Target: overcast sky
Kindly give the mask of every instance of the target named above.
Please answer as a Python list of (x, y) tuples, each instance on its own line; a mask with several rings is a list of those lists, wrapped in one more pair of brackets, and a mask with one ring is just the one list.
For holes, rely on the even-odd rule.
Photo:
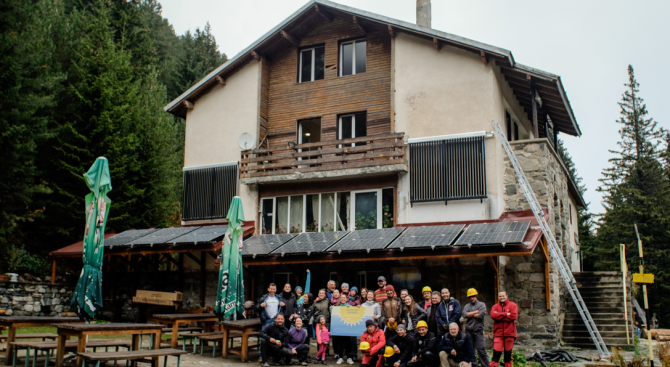
[[(670, 58), (670, 20), (670, 1), (568, 0), (557, 2), (541, 2), (528, 0), (482, 1), (432, 0), (432, 28), (511, 50), (517, 62), (560, 75), (583, 135), (579, 138), (561, 134), (588, 189), (585, 198), (593, 212), (602, 212), (601, 197), (595, 190), (611, 155), (607, 149), (617, 149), (619, 108), (617, 103), (621, 98), (627, 78), (627, 65), (632, 64), (641, 87), (640, 94), (645, 100), (650, 115), (663, 127), (670, 128), (670, 74), (667, 63)], [(305, 4), (307, 0), (162, 0), (163, 14), (173, 25), (177, 34), (203, 27), (208, 21), (221, 51), (232, 57)], [(336, 2), (406, 21), (415, 22), (415, 0), (340, 0)]]

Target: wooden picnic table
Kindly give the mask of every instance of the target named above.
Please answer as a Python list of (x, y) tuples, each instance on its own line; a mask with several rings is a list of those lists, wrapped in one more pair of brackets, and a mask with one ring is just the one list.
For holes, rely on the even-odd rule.
[[(78, 338), (77, 353), (82, 353), (86, 352), (86, 343), (88, 335), (132, 335), (132, 351), (138, 350), (141, 346), (139, 340), (139, 335), (149, 334), (153, 335), (151, 349), (159, 349), (160, 345), (161, 331), (164, 325), (156, 324), (114, 323), (106, 323), (104, 324), (56, 324), (58, 337), (58, 341), (56, 367), (62, 367), (66, 348), (66, 342), (67, 338), (74, 336)], [(76, 366), (81, 367), (84, 359), (78, 355)], [(154, 357), (154, 366), (158, 365), (158, 357)]]
[[(257, 318), (252, 319), (248, 319), (225, 321), (220, 322), (220, 329), (223, 333), (222, 354), (222, 358), (227, 358), (229, 353), (233, 354), (240, 355), (242, 362), (247, 362), (248, 358), (248, 341), (249, 335), (252, 331), (259, 330), (261, 325), (261, 320)], [(242, 331), (242, 342), (241, 349), (239, 352), (228, 347), (228, 343), (229, 333), (232, 331)]]
[(179, 314), (156, 314), (152, 316), (156, 321), (167, 325), (172, 324), (171, 348), (177, 349), (179, 332), (179, 324), (182, 324), (194, 322), (201, 322), (205, 324), (205, 332), (209, 331), (209, 326), (213, 325), (219, 318), (213, 313), (204, 313), (196, 314), (183, 313)]
[(13, 365), (13, 352), (14, 348), (11, 343), (16, 341), (16, 329), (20, 327), (36, 327), (49, 326), (55, 323), (63, 324), (70, 323), (83, 323), (83, 321), (77, 317), (62, 317), (40, 316), (5, 316), (0, 318), (0, 326), (8, 328), (6, 355), (5, 360), (5, 364), (9, 365)]

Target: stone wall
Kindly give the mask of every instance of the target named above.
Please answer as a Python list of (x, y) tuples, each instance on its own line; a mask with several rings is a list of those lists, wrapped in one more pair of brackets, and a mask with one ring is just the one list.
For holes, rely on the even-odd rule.
[(10, 316), (59, 316), (61, 313), (70, 311), (70, 302), (74, 289), (74, 285), (54, 284), (43, 282), (18, 282), (0, 281), (0, 310), (5, 311), (5, 315)]
[[(501, 289), (506, 289), (511, 299), (519, 305), (518, 330), (520, 334), (518, 340), (519, 346), (552, 348), (558, 346), (561, 334), (560, 321), (565, 312), (566, 300), (571, 301), (552, 259), (550, 263), (551, 311), (546, 311), (545, 294), (544, 262), (539, 247), (531, 257), (506, 257), (501, 263), (500, 271)], [(533, 191), (543, 209), (547, 209), (549, 214), (548, 223), (570, 267), (574, 249), (571, 244), (569, 234), (570, 222), (568, 187), (568, 181), (565, 168), (547, 139), (522, 140), (510, 143)], [(516, 175), (506, 155), (504, 161), (506, 165), (504, 174), (505, 196), (505, 211), (518, 211), (531, 209), (516, 180)]]

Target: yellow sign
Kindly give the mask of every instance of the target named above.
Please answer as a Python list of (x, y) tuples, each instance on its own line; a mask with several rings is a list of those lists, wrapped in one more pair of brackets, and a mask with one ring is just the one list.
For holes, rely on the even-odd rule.
[(646, 283), (653, 284), (654, 282), (654, 275), (649, 273), (644, 274), (636, 273), (634, 274), (633, 275), (633, 282), (636, 283)]

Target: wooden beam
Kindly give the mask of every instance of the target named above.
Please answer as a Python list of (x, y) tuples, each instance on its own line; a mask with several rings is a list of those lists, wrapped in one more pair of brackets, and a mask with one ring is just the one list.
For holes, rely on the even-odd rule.
[(252, 50), (251, 52), (251, 56), (257, 61), (261, 61), (262, 57), (258, 52)]
[[(171, 254), (165, 254), (164, 256), (168, 261), (169, 262), (175, 265), (179, 270), (180, 266), (179, 262), (172, 257)], [(169, 271), (169, 266), (168, 269)]]
[(390, 25), (388, 25), (388, 31), (391, 37), (394, 38), (396, 37), (396, 34), (392, 26)]
[(193, 253), (188, 252), (184, 252), (184, 254), (190, 258), (192, 260), (198, 265), (202, 265), (199, 259), (192, 254)]
[(484, 65), (485, 65), (489, 64), (487, 62), (486, 54), (483, 50), (481, 51), (480, 52), (480, 56), (482, 61)]
[(368, 33), (368, 31), (366, 27), (362, 25), (359, 19), (354, 14), (353, 19), (353, 23), (361, 30), (365, 33)]
[(434, 37), (433, 40), (433, 45), (434, 47), (438, 52), (441, 48), (441, 44), (438, 38)]
[(184, 254), (179, 252), (178, 257), (178, 264), (179, 262), (178, 269), (178, 291), (183, 293), (184, 286), (183, 288), (184, 281), (183, 283), (184, 275), (184, 270), (183, 266), (184, 260)]
[(460, 266), (459, 259), (455, 258), (452, 258), (451, 261), (452, 266), (454, 270), (455, 284), (455, 292), (456, 296), (453, 298), (460, 299), (461, 299), (461, 292), (460, 275), (461, 271), (460, 270)]
[(287, 32), (283, 30), (281, 30), (280, 33), (283, 38), (287, 40), (295, 46), (298, 47), (300, 46), (300, 41), (295, 37)]
[(206, 283), (206, 255), (205, 251), (201, 251), (200, 272), (200, 280), (199, 299), (201, 307), (205, 307), (206, 289), (205, 291)]
[(217, 258), (217, 254), (213, 251), (208, 251), (207, 254), (211, 256), (209, 257), (211, 257), (216, 260)]
[(223, 86), (227, 85), (226, 84), (226, 79), (222, 78), (222, 77), (218, 75), (214, 77), (216, 78), (215, 79), (218, 83), (219, 84)]
[(535, 99), (535, 92), (534, 87), (532, 84), (532, 79), (530, 75), (531, 74), (527, 74), (527, 78), (528, 82), (531, 87), (531, 96), (532, 116), (532, 120), (534, 131), (534, 136), (535, 138), (539, 138), (538, 120), (537, 111), (537, 107)]
[(333, 20), (333, 16), (327, 11), (323, 8), (320, 8), (318, 4), (315, 4), (314, 8), (317, 14), (318, 14), (326, 20), (330, 22), (334, 21)]
[(53, 259), (52, 264), (52, 265), (51, 284), (55, 284), (56, 280), (56, 274), (57, 264), (57, 260), (55, 259)]
[(488, 261), (494, 272), (494, 300), (497, 300), (498, 295), (499, 291), (499, 258), (497, 257), (487, 257)]
[(194, 108), (194, 104), (191, 102), (187, 100), (183, 100), (183, 104), (186, 109), (193, 110)]

